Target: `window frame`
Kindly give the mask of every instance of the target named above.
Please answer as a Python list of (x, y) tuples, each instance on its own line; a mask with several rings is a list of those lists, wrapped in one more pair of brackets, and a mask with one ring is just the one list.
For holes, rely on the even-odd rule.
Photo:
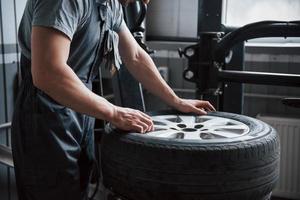
[[(266, 38), (262, 38), (252, 39), (246, 42), (246, 46), (255, 46), (256, 43), (259, 46), (268, 46), (276, 46), (284, 44), (284, 46), (300, 46), (300, 37), (290, 37), (286, 38), (274, 37), (270, 37)], [(223, 0), (222, 13), (222, 24), (225, 26), (233, 26), (229, 23), (227, 23), (228, 14), (228, 1), (231, 1), (229, 0)], [(300, 17), (299, 15), (299, 19), (300, 21)], [(256, 0), (258, 1), (260, 0)]]

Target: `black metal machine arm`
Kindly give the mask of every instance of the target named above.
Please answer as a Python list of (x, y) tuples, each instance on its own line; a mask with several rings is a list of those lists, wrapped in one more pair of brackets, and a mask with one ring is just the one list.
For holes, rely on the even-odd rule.
[(228, 70), (224, 70), (220, 69), (218, 73), (219, 81), (226, 82), (246, 83), (253, 84), (274, 85), (281, 86), (300, 87), (300, 77), (299, 75), (291, 74), (273, 73), (259, 72), (246, 71)]
[[(263, 21), (261, 22), (253, 23), (240, 28), (224, 28), (218, 32), (203, 32), (199, 33), (199, 39), (197, 44), (186, 47), (184, 50), (179, 50), (179, 56), (185, 56), (188, 60), (188, 66), (183, 73), (184, 79), (196, 83), (197, 89), (197, 97), (200, 98), (212, 99), (220, 111), (224, 109), (224, 101), (230, 99), (229, 95), (225, 95), (225, 91), (230, 91), (229, 94), (241, 94), (235, 99), (240, 98), (239, 105), (242, 105), (242, 86), (233, 86), (230, 84), (230, 88), (228, 88), (228, 83), (246, 83), (268, 85), (300, 87), (300, 75), (292, 74), (284, 74), (261, 72), (249, 72), (243, 71), (243, 66), (231, 66), (231, 58), (235, 56), (235, 52), (238, 52), (241, 65), (243, 65), (244, 41), (255, 38), (272, 37), (300, 37), (300, 21), (285, 22), (279, 21)], [(232, 106), (227, 103), (226, 108)], [(227, 34), (221, 31), (226, 29)], [(233, 55), (230, 53), (233, 48)]]
[[(214, 61), (220, 63), (224, 63), (226, 56), (232, 47), (236, 44), (250, 39), (268, 37), (300, 37), (300, 21), (282, 22), (284, 21), (263, 21), (261, 22), (253, 23), (245, 26), (241, 28), (235, 30), (230, 33), (226, 34), (223, 38), (218, 41), (213, 51), (212, 56)], [(249, 83), (253, 84), (274, 85), (281, 86), (300, 87), (300, 75), (292, 74), (269, 73), (263, 72), (251, 72), (241, 71), (223, 70), (222, 67), (218, 70), (218, 81), (222, 82), (226, 82)], [(300, 108), (300, 98), (288, 98), (281, 101), (285, 105)]]
[(260, 22), (249, 24), (225, 35), (223, 38), (218, 41), (213, 52), (213, 57), (215, 61), (222, 62), (230, 49), (236, 44), (250, 39), (268, 37), (300, 37), (300, 21), (293, 21), (289, 22), (279, 21), (263, 21)]

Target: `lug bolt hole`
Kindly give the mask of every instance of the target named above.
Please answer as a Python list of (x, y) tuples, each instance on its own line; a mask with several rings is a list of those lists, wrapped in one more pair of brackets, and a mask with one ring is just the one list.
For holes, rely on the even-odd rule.
[(178, 124), (177, 126), (180, 128), (185, 128), (188, 127), (184, 124)]
[(195, 127), (193, 128), (199, 129), (203, 127), (203, 125), (202, 125), (198, 124), (200, 125), (195, 125)]

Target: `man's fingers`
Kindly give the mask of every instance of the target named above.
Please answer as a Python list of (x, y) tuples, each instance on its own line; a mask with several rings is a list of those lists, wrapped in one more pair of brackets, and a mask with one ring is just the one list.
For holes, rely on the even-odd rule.
[(145, 119), (147, 118), (142, 118), (141, 121), (145, 123), (146, 124), (147, 124), (148, 128), (147, 131), (152, 125), (153, 127), (153, 121), (151, 120)]
[(140, 111), (139, 111), (142, 116), (146, 118), (150, 121), (152, 122), (152, 118), (148, 115)]
[(215, 107), (212, 105), (211, 106), (211, 102), (210, 104), (207, 100), (205, 103), (205, 108), (210, 111), (216, 111)]
[(141, 133), (145, 132), (144, 131), (142, 126), (136, 124), (132, 124), (130, 130), (135, 131)]
[(153, 129), (153, 125), (154, 125), (152, 120), (151, 117), (142, 112), (139, 113), (141, 118), (140, 119), (140, 120), (148, 125), (148, 126), (146, 130), (147, 131), (152, 131)]
[(154, 125), (153, 123), (149, 128), (148, 132), (154, 131), (155, 130)]
[(152, 123), (153, 122), (140, 114), (139, 113), (136, 117), (138, 118), (135, 119), (135, 123), (133, 123), (143, 128), (142, 129), (142, 130), (139, 132), (144, 133), (150, 130), (151, 130)]
[(144, 132), (152, 131), (153, 129), (153, 122), (150, 116), (149, 116), (142, 112), (138, 110), (130, 109), (130, 112), (133, 118), (131, 119), (134, 120), (130, 122), (129, 126), (133, 127), (132, 128), (131, 130), (137, 131), (141, 133), (146, 133)]
[(144, 133), (149, 129), (149, 125), (148, 125), (142, 121), (139, 121), (138, 124), (139, 125), (143, 127), (143, 129), (142, 133)]
[(199, 115), (205, 115), (208, 113), (206, 111), (201, 108), (195, 107), (193, 107), (193, 112)]
[(216, 111), (216, 110), (213, 105), (209, 102), (207, 100), (207, 106), (209, 109), (209, 111)]
[(199, 109), (198, 110), (199, 114), (202, 115), (207, 115), (207, 112), (205, 110)]
[(216, 111), (216, 110), (212, 104), (209, 103), (211, 102), (205, 101), (204, 101), (200, 103), (200, 106), (209, 111)]
[(138, 124), (134, 124), (130, 125), (132, 126), (131, 130), (134, 131), (136, 131), (140, 133), (145, 133), (151, 131), (155, 130), (154, 129), (154, 126), (153, 125), (149, 126), (146, 124), (140, 121)]

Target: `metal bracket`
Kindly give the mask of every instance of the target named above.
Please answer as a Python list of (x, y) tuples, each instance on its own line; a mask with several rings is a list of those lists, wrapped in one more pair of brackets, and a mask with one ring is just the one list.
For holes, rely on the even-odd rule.
[(0, 145), (0, 164), (3, 164), (9, 167), (13, 168), (14, 166), (13, 161), (11, 148), (7, 147), (3, 145)]
[[(0, 145), (0, 164), (3, 164), (9, 167), (13, 168), (14, 166), (13, 161), (11, 148), (8, 147), (3, 145)], [(11, 123), (4, 123), (6, 124), (1, 124), (0, 126), (0, 130), (3, 129), (7, 129), (11, 128)]]
[(11, 122), (8, 123), (0, 124), (0, 130), (3, 129), (7, 129), (11, 127)]

